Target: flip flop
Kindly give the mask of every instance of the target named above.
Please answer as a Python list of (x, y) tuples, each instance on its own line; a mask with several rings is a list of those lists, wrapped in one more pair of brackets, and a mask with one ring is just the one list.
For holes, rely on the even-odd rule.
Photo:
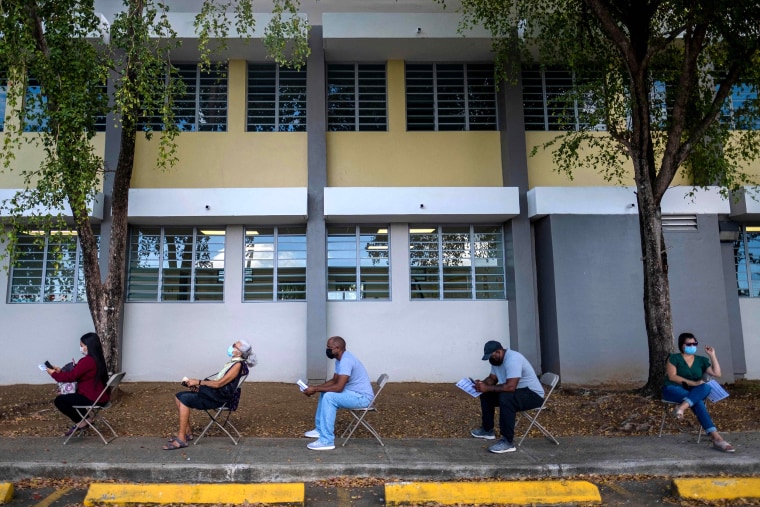
[(184, 441), (175, 437), (173, 437), (171, 441), (170, 440), (171, 444), (167, 445), (165, 445), (161, 448), (164, 450), (174, 450), (188, 447), (188, 444)]
[(675, 407), (673, 413), (674, 417), (677, 419), (683, 419), (684, 415), (684, 411), (679, 409), (679, 407)]
[(719, 440), (721, 441), (715, 441), (713, 442), (713, 446), (714, 448), (723, 452), (731, 453), (736, 452), (734, 448), (731, 444), (724, 440)]

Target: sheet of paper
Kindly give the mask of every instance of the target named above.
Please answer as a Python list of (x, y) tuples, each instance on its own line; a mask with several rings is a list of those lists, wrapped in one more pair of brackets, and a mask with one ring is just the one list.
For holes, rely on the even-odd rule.
[(711, 387), (711, 391), (707, 398), (714, 403), (719, 401), (729, 396), (729, 395), (721, 385), (714, 379), (711, 379), (708, 383)]
[(456, 384), (456, 386), (463, 390), (471, 396), (476, 397), (480, 396), (481, 393), (475, 390), (475, 386), (473, 382), (470, 378), (465, 377), (459, 380)]

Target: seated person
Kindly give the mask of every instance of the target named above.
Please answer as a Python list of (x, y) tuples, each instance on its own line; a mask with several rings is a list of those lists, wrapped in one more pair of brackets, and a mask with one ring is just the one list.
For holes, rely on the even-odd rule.
[[(100, 395), (108, 382), (108, 373), (101, 343), (99, 337), (95, 332), (84, 334), (80, 339), (80, 350), (84, 357), (78, 361), (71, 371), (62, 371), (60, 367), (47, 368), (47, 372), (58, 382), (77, 382), (77, 392), (57, 396), (54, 401), (55, 406), (75, 423), (64, 435), (68, 436), (87, 427), (87, 422), (82, 419), (82, 415), (73, 407), (91, 405)], [(98, 405), (105, 405), (109, 400), (109, 393), (105, 393), (102, 398), (98, 401)]]
[(488, 360), (491, 365), (490, 374), (484, 380), (475, 380), (475, 390), (482, 393), (480, 397), (482, 426), (470, 432), (473, 437), (491, 440), (495, 439), (494, 424), (495, 407), (500, 408), (499, 418), (500, 440), (487, 449), (493, 453), (504, 453), (513, 452), (517, 449), (513, 443), (516, 418), (518, 412), (539, 408), (543, 403), (544, 390), (531, 365), (525, 357), (517, 351), (503, 348), (499, 342), (491, 340), (485, 344), (482, 360)]
[(711, 388), (703, 379), (705, 375), (720, 377), (722, 372), (714, 348), (710, 346), (705, 346), (705, 351), (709, 357), (696, 355), (698, 342), (692, 333), (682, 333), (678, 339), (678, 346), (680, 353), (670, 354), (666, 366), (666, 373), (667, 377), (662, 392), (662, 399), (679, 404), (674, 408), (674, 416), (679, 419), (683, 418), (684, 411), (690, 407), (700, 424), (712, 441), (713, 447), (724, 452), (735, 452), (733, 446), (722, 438), (712, 421), (705, 406), (705, 400), (710, 393)]
[(179, 418), (179, 429), (177, 435), (171, 438), (168, 444), (163, 446), (163, 450), (172, 450), (187, 447), (187, 442), (193, 438), (190, 426), (190, 409), (215, 409), (232, 399), (237, 388), (237, 381), (240, 376), (248, 373), (250, 367), (255, 366), (256, 360), (250, 344), (244, 340), (239, 340), (228, 348), (227, 353), (229, 360), (218, 373), (205, 379), (184, 379), (182, 383), (190, 389), (176, 394), (175, 402), (178, 410)]

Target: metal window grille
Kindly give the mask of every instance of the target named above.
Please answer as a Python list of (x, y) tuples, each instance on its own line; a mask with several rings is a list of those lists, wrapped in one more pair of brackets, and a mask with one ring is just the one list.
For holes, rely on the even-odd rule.
[[(221, 63), (213, 64), (209, 70), (202, 70), (197, 63), (185, 63), (181, 64), (173, 64), (170, 71), (171, 78), (181, 82), (182, 93), (174, 99), (173, 110), (175, 124), (180, 131), (188, 132), (207, 131), (223, 132), (227, 130), (227, 107), (228, 84), (227, 65)], [(141, 119), (139, 126), (144, 130), (165, 131), (162, 119), (158, 115)]]
[(407, 131), (449, 131), (496, 130), (496, 101), (493, 64), (417, 64), (407, 63), (406, 68), (406, 95)]
[(760, 227), (752, 226), (743, 226), (741, 232), (740, 237), (733, 244), (734, 252), (738, 295), (741, 297), (760, 297)]
[(328, 226), (327, 235), (327, 274), (328, 300), (354, 301), (358, 300), (375, 299), (390, 300), (390, 259), (388, 226), (374, 226), (370, 225), (356, 226), (336, 226)]
[(410, 291), (412, 299), (506, 299), (505, 284), (503, 235), (502, 227), (498, 225), (466, 225), (436, 226), (435, 225), (410, 225)]
[[(44, 303), (83, 302), (87, 301), (84, 274), (82, 265), (81, 250), (75, 230), (66, 230), (58, 233), (49, 234), (34, 232), (19, 235), (16, 247), (16, 261), (12, 267), (9, 303)], [(99, 248), (99, 232), (96, 228), (96, 233)]]
[(247, 132), (305, 132), (307, 127), (306, 105), (306, 69), (290, 69), (271, 64), (249, 63), (247, 73)]
[(757, 110), (760, 106), (758, 99), (758, 87), (751, 85), (743, 83), (733, 86), (729, 95), (725, 102), (721, 112), (720, 120), (735, 130), (760, 130), (760, 118), (757, 114)]
[(327, 95), (328, 131), (387, 131), (386, 68), (384, 64), (328, 64), (327, 69)]
[(302, 301), (306, 299), (306, 231), (304, 226), (282, 227), (247, 227), (245, 231), (243, 277), (243, 301), (272, 301), (295, 300)]
[(223, 301), (225, 230), (210, 230), (193, 227), (139, 227), (132, 230), (130, 238), (129, 267), (127, 282), (127, 301), (133, 302), (144, 301)]

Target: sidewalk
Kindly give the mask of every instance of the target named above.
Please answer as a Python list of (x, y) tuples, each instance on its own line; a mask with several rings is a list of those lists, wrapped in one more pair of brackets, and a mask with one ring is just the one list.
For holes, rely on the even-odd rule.
[(197, 445), (174, 451), (163, 451), (161, 438), (119, 437), (106, 446), (95, 436), (74, 437), (65, 447), (59, 437), (0, 438), (0, 481), (14, 481), (29, 477), (105, 479), (143, 483), (214, 483), (303, 482), (342, 476), (357, 477), (376, 477), (409, 481), (442, 481), (470, 478), (510, 479), (517, 478), (564, 478), (587, 474), (658, 475), (672, 477), (692, 475), (760, 475), (760, 431), (724, 434), (737, 450), (732, 455), (712, 449), (706, 437), (697, 445), (695, 435), (681, 434), (676, 435), (623, 437), (559, 437), (559, 447), (543, 438), (526, 439), (517, 452), (497, 455), (486, 451), (491, 442), (477, 439), (387, 439), (382, 447), (373, 438), (353, 438), (346, 446), (330, 451), (313, 451), (306, 448), (309, 439), (285, 439), (244, 437), (237, 447), (226, 437), (206, 437)]

